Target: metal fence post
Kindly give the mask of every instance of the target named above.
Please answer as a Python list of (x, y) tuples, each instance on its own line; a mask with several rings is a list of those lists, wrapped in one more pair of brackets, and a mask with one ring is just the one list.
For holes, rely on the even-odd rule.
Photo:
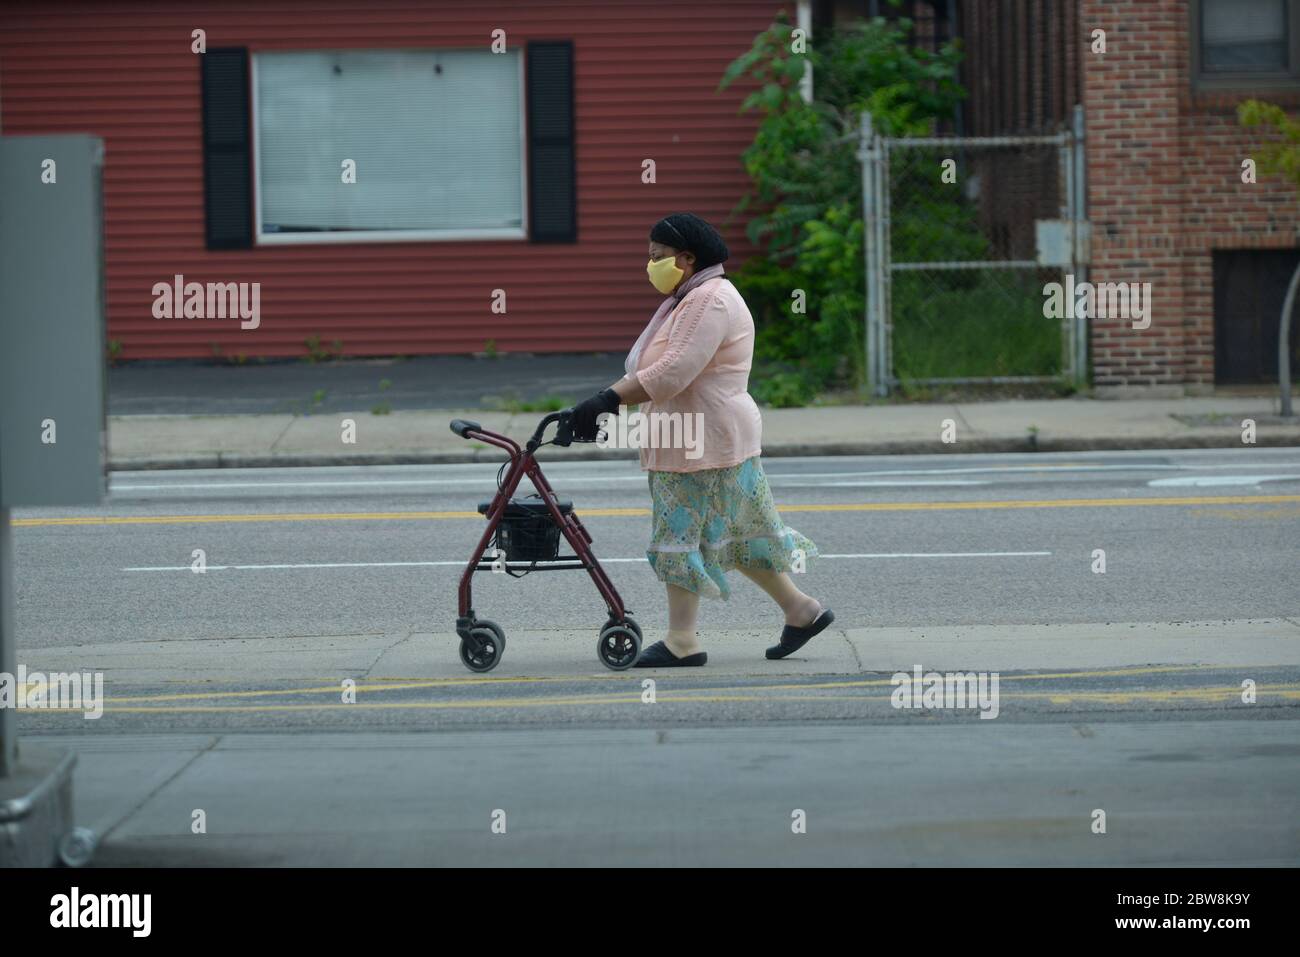
[[(1080, 256), (1082, 226), (1088, 222), (1086, 179), (1085, 111), (1082, 104), (1076, 104), (1073, 111), (1072, 136), (1072, 157), (1074, 165), (1074, 174), (1072, 178), (1073, 191), (1072, 256), (1077, 283), (1087, 282), (1091, 253), (1091, 234), (1087, 234), (1088, 256)], [(1072, 371), (1075, 385), (1080, 388), (1088, 386), (1088, 316), (1076, 316), (1074, 323), (1074, 367)]]
[(877, 134), (873, 141), (875, 156), (874, 169), (875, 195), (877, 208), (875, 250), (876, 254), (877, 298), (877, 322), (876, 326), (879, 386), (878, 396), (888, 396), (894, 379), (892, 339), (892, 287), (891, 186), (889, 180), (890, 153), (888, 143)]
[(878, 216), (875, 176), (876, 152), (874, 141), (872, 118), (868, 110), (860, 113), (858, 158), (861, 164), (863, 203), (864, 297), (865, 302), (864, 333), (864, 355), (868, 395), (879, 395), (882, 384), (879, 364), (881, 360), (877, 343), (877, 329), (880, 322), (878, 261), (876, 248), (876, 228)]
[[(0, 506), (0, 675), (12, 676), (10, 680), (16, 681), (17, 667), (14, 607), (14, 585), (12, 535), (10, 520), (10, 509)], [(0, 707), (0, 779), (15, 773), (17, 761), (17, 708)], [(15, 687), (15, 694), (26, 694), (26, 688)]]

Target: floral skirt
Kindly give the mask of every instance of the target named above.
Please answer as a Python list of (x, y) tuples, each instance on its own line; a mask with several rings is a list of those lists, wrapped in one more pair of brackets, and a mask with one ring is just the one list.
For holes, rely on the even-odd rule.
[(646, 554), (659, 579), (709, 598), (729, 598), (731, 592), (724, 572), (740, 567), (778, 571), (803, 571), (803, 561), (819, 554), (814, 542), (784, 524), (777, 510), (758, 455), (734, 467), (685, 473), (649, 471), (649, 485), (653, 503), (652, 540)]

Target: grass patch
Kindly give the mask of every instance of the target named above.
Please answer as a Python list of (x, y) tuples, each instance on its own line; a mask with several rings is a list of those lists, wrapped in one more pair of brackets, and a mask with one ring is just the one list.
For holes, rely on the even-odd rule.
[(1059, 320), (1043, 317), (1043, 284), (1052, 280), (1052, 272), (1002, 270), (971, 273), (905, 272), (894, 274), (892, 292), (894, 311), (893, 344), (895, 371), (900, 380), (952, 377), (1015, 376), (1055, 376), (1062, 372), (1062, 345)]
[(517, 394), (508, 393), (504, 395), (485, 396), (485, 405), (489, 410), (505, 412), (513, 414), (538, 412), (545, 413), (559, 411), (575, 405), (577, 401), (570, 397), (551, 394), (529, 400), (520, 399)]

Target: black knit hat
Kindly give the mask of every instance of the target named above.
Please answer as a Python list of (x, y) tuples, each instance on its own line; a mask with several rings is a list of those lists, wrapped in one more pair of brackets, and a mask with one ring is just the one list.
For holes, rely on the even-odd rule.
[(708, 223), (691, 213), (674, 213), (662, 219), (651, 228), (649, 239), (678, 250), (692, 252), (696, 258), (696, 269), (700, 270), (725, 261), (729, 258), (729, 250), (721, 235)]

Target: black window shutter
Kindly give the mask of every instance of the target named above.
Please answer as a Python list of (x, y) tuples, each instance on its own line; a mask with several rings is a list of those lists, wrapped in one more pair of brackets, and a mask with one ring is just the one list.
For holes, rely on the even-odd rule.
[(573, 43), (565, 41), (532, 41), (527, 44), (527, 86), (530, 238), (534, 242), (577, 242), (573, 88)]
[(200, 56), (202, 96), (206, 231), (206, 244), (209, 249), (249, 248), (252, 244), (252, 200), (248, 74), (248, 52), (246, 48), (213, 48)]

